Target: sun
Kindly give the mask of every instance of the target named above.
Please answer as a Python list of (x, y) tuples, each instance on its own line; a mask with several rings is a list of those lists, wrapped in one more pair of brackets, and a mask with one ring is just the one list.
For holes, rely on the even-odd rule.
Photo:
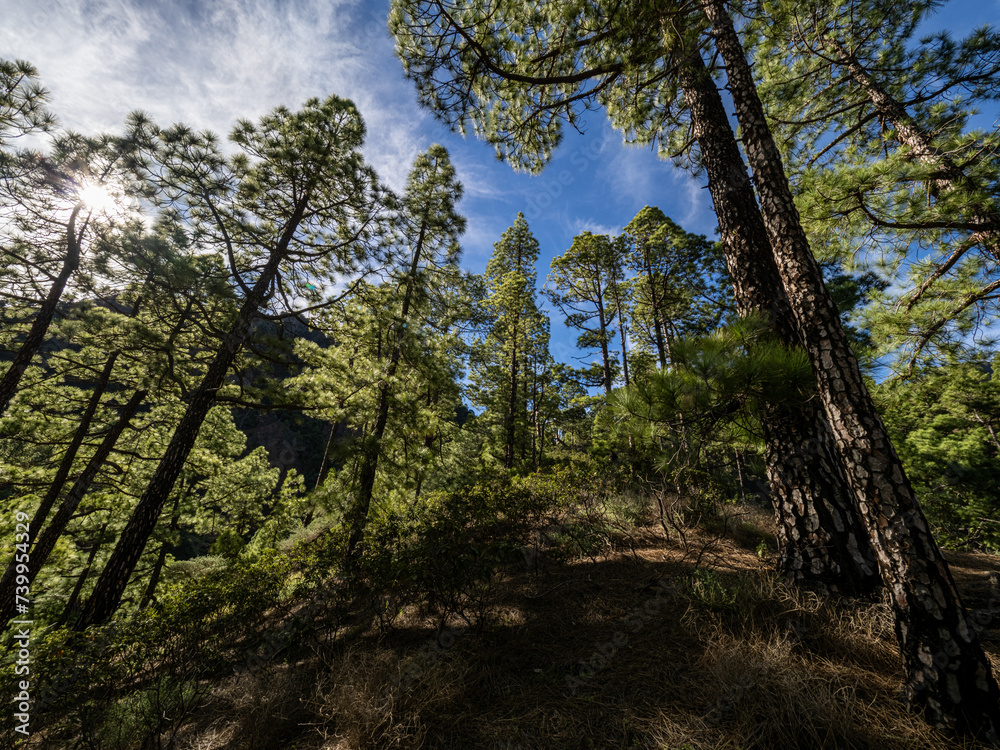
[(77, 194), (78, 198), (83, 204), (94, 212), (103, 214), (109, 217), (122, 215), (125, 211), (125, 207), (121, 197), (116, 195), (105, 185), (99, 183), (87, 181), (80, 188)]

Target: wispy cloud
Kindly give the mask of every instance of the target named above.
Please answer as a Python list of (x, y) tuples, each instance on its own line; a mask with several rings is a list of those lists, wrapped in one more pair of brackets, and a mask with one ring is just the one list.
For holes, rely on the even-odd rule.
[(220, 0), (210, 3), (193, 2), (159, 3), (118, 0), (45, 0), (35, 3), (1, 0), (0, 55), (34, 61), (53, 95), (52, 108), (66, 127), (86, 132), (118, 130), (127, 112), (141, 108), (163, 125), (178, 121), (227, 135), (238, 117), (255, 118), (280, 104), (295, 108), (311, 97), (324, 97), (332, 93), (354, 100), (369, 127), (365, 153), (390, 185), (401, 188), (410, 163), (424, 142), (419, 133), (429, 118), (418, 106), (391, 53), (392, 43), (385, 28), (385, 12), (349, 0)]
[(677, 203), (684, 210), (675, 220), (687, 231), (711, 237), (715, 235), (717, 227), (717, 220), (712, 206), (711, 197), (703, 180), (699, 180), (684, 172), (677, 170), (671, 175), (678, 189), (677, 194), (678, 198)]

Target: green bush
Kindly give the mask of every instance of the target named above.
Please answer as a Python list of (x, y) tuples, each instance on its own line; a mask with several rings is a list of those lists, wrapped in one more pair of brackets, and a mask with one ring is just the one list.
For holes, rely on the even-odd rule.
[(515, 564), (523, 564), (522, 547), (544, 513), (561, 500), (555, 485), (533, 486), (531, 481), (515, 480), (499, 477), (470, 487), (427, 495), (409, 510), (388, 512), (370, 522), (366, 531), (365, 551), (361, 561), (361, 570), (371, 588), (390, 594), (396, 603), (393, 609), (405, 603), (418, 604), (445, 617), (453, 613), (470, 621), (484, 617), (483, 605), (497, 573)]
[[(33, 644), (34, 669), (44, 680), (37, 688), (38, 701), (33, 716), (36, 728), (48, 724), (48, 736), (58, 745), (70, 736), (87, 748), (123, 748), (152, 742), (180, 726), (208, 688), (204, 678), (234, 672), (257, 650), (268, 612), (282, 604), (289, 567), (288, 559), (273, 553), (265, 553), (256, 558), (237, 557), (226, 567), (169, 587), (152, 605), (136, 613), (131, 619), (78, 633), (57, 629), (41, 635)], [(5, 684), (14, 676), (5, 668), (2, 677)]]
[(1000, 410), (1000, 375), (989, 366), (965, 362), (927, 369), (912, 380), (882, 383), (875, 391), (882, 415), (911, 482), (918, 493), (921, 504), (940, 541), (953, 548), (1000, 550)]

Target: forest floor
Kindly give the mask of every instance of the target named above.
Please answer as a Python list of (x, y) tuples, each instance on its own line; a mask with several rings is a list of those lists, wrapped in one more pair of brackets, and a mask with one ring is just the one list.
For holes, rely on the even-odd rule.
[[(350, 639), (319, 642), (303, 658), (218, 683), (175, 746), (203, 750), (235, 749), (366, 750), (370, 748), (441, 748), (497, 750), (658, 748), (663, 750), (821, 748), (973, 748), (948, 738), (906, 711), (901, 699), (902, 673), (889, 608), (883, 601), (829, 600), (789, 589), (774, 579), (762, 540), (774, 549), (770, 518), (763, 510), (748, 505), (724, 524), (674, 529), (655, 524), (632, 528), (598, 553), (572, 560), (547, 560), (544, 549), (526, 551), (525, 572), (500, 579), (483, 599), (478, 627), (454, 618), (442, 624), (440, 614), (405, 610), (389, 628), (373, 628)], [(1000, 574), (1000, 556), (950, 552), (949, 559), (969, 610), (979, 610), (982, 641), (1000, 675), (1000, 624), (985, 615), (998, 594), (989, 574)]]

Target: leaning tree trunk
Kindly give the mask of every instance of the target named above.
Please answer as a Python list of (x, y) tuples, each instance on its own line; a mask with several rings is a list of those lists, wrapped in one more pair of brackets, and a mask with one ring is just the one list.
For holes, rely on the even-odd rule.
[[(139, 605), (140, 609), (145, 609), (154, 598), (165, 563), (167, 556), (174, 546), (172, 539), (168, 537), (162, 542), (155, 562), (152, 569), (147, 587)], [(181, 495), (177, 493), (175, 497), (169, 529), (171, 536), (179, 530), (180, 520), (180, 503)]]
[(849, 483), (875, 548), (884, 580), (891, 587), (896, 633), (905, 665), (909, 704), (935, 725), (1000, 743), (1000, 692), (945, 561), (934, 540), (901, 463), (864, 384), (858, 364), (843, 331), (836, 308), (826, 289), (799, 219), (777, 147), (772, 138), (743, 48), (722, 0), (703, 0), (703, 8), (711, 23), (716, 44), (726, 66), (729, 84), (773, 253), (802, 338), (813, 365), (819, 392)]
[(197, 438), (198, 434), (231, 365), (249, 333), (251, 323), (268, 298), (280, 264), (286, 255), (294, 233), (304, 214), (307, 202), (302, 199), (287, 224), (280, 240), (272, 251), (259, 277), (247, 296), (228, 333), (224, 336), (219, 350), (209, 365), (201, 383), (191, 396), (189, 403), (149, 484), (141, 497), (75, 626), (81, 630), (91, 625), (105, 622), (117, 608), (133, 571), (158, 520), (164, 504), (170, 493)]
[[(68, 480), (79, 449), (88, 435), (93, 420), (108, 385), (117, 360), (123, 350), (117, 349), (109, 354), (92, 392), (76, 430), (61, 460), (54, 477), (32, 518), (30, 528), (37, 530), (42, 528), (53, 505), (60, 495)], [(136, 319), (142, 306), (143, 293), (139, 293), (128, 316), (131, 319)], [(11, 568), (15, 567), (13, 561), (4, 579), (11, 573)]]
[[(865, 529), (859, 524), (821, 407), (811, 400), (800, 406), (767, 405), (762, 416), (767, 472), (772, 490), (779, 544), (779, 571), (790, 582), (853, 595), (868, 595), (881, 583)], [(693, 51), (681, 73), (681, 82), (716, 211), (725, 255), (739, 314), (762, 312), (769, 317), (777, 336), (789, 348), (801, 345), (771, 252), (764, 226), (747, 173), (719, 93), (698, 51)]]
[[(42, 528), (53, 505), (60, 495), (68, 480), (79, 449), (88, 435), (94, 417), (102, 399), (121, 350), (116, 350), (110, 354), (100, 375), (74, 434), (61, 460), (56, 472), (31, 521), (31, 528), (36, 530)], [(7, 573), (14, 566), (12, 561)]]
[(95, 537), (89, 552), (88, 557), (83, 569), (79, 575), (73, 590), (59, 618), (54, 625), (55, 629), (64, 627), (69, 620), (77, 614), (78, 602), (97, 555), (103, 543), (103, 537), (110, 522), (113, 511), (109, 510), (106, 520)]

